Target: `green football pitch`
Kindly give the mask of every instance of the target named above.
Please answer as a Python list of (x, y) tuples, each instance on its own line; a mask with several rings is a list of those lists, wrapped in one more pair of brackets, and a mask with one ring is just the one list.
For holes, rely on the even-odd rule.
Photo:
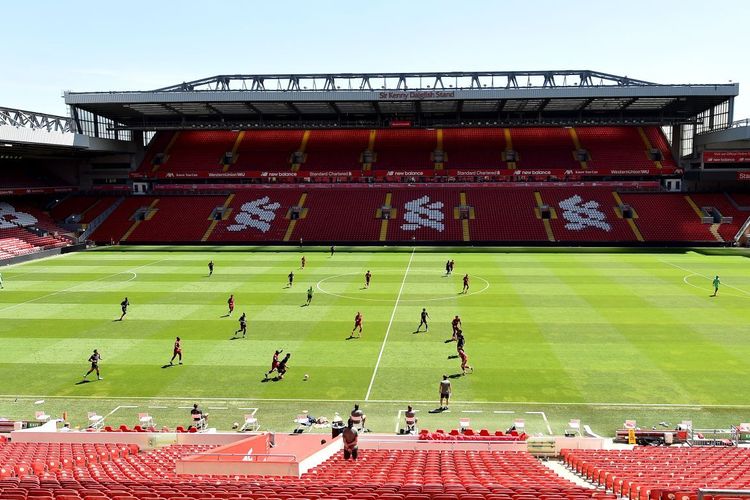
[[(692, 419), (697, 427), (719, 427), (750, 420), (745, 384), (749, 373), (750, 271), (743, 253), (718, 251), (538, 250), (419, 248), (383, 249), (339, 249), (332, 257), (325, 248), (213, 248), (137, 247), (89, 251), (1, 268), (5, 287), (0, 293), (0, 417), (29, 418), (40, 410), (57, 417), (65, 410), (75, 425), (85, 425), (88, 410), (107, 416), (107, 423), (135, 425), (137, 412), (150, 412), (160, 425), (188, 425), (187, 408), (195, 401), (210, 412), (214, 425), (225, 428), (255, 411), (263, 428), (290, 430), (294, 416), (305, 410), (314, 416), (348, 412), (355, 401), (365, 406), (370, 429), (391, 433), (398, 427), (399, 412), (410, 402), (419, 410), (420, 428), (457, 428), (459, 417), (471, 418), (473, 428), (503, 429), (522, 417), (531, 433), (562, 433), (569, 418), (579, 418), (601, 434), (610, 435), (628, 417), (648, 426)], [(461, 376), (450, 324), (453, 315), (460, 315), (473, 374)], [(263, 381), (275, 348), (292, 354), (284, 380)], [(443, 373), (452, 376), (453, 396), (450, 412), (428, 413), (438, 406), (438, 385)], [(100, 350), (103, 380), (80, 383), (93, 348)], [(167, 367), (176, 335), (183, 339), (184, 365)], [(248, 315), (248, 338), (233, 338), (242, 311)], [(422, 307), (430, 314), (430, 333), (415, 333)], [(362, 338), (348, 339), (358, 310), (364, 318)], [(125, 320), (120, 322), (120, 302), (127, 296), (131, 304)], [(724, 282), (715, 298), (711, 280), (718, 273)], [(227, 317), (227, 298), (234, 293), (236, 310)], [(463, 274), (471, 276), (469, 293), (461, 294)], [(445, 261), (455, 259), (455, 273), (445, 276)], [(311, 306), (305, 306), (307, 287), (315, 289)], [(372, 271), (372, 285), (364, 290), (364, 273)], [(209, 278), (207, 262), (213, 258), (217, 268)], [(294, 285), (287, 287), (288, 272), (295, 272)], [(307, 265), (300, 270), (300, 256), (306, 255)]]

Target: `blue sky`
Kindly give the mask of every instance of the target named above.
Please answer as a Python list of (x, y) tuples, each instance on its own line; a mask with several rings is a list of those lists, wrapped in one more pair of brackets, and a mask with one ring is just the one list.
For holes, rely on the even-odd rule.
[(4, 25), (13, 27), (13, 41), (6, 33), (0, 76), (0, 105), (65, 115), (62, 90), (146, 90), (221, 73), (265, 73), (569, 69), (591, 69), (663, 83), (741, 83), (741, 96), (736, 100), (735, 119), (750, 117), (750, 86), (750, 65), (748, 60), (750, 4), (747, 0), (683, 1), (664, 0), (494, 1), (487, 0), (377, 1), (202, 1), (133, 0), (116, 2), (39, 0), (7, 3), (3, 6)]

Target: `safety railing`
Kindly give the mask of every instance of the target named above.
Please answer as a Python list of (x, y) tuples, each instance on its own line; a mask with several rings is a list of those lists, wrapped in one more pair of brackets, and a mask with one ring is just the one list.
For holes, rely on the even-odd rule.
[(188, 461), (195, 462), (278, 462), (287, 462), (291, 463), (297, 461), (297, 456), (292, 454), (264, 454), (218, 453), (206, 452), (191, 456)]

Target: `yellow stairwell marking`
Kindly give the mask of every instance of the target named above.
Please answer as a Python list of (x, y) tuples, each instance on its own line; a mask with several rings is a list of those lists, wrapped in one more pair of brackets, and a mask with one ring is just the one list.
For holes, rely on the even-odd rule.
[[(311, 132), (310, 130), (305, 130), (298, 150), (300, 152), (303, 154), (303, 159), (306, 157), (305, 152), (310, 136)], [(298, 171), (301, 164), (297, 163), (294, 163), (291, 165), (292, 171)]]
[[(462, 227), (462, 231), (463, 241), (470, 242), (469, 219), (462, 219), (461, 221)], [(465, 192), (460, 192), (460, 206), (467, 206), (467, 197)]]
[[(443, 151), (443, 129), (437, 129), (436, 146), (436, 151)], [(444, 162), (438, 162), (434, 164), (435, 170), (442, 170), (444, 167)], [(445, 158), (445, 152), (444, 154), (444, 160)]]
[[(211, 223), (201, 239), (202, 243), (203, 242), (207, 241), (215, 229), (219, 221), (215, 219), (212, 219)], [(234, 194), (230, 194), (225, 201), (223, 205), (224, 210), (223, 221), (231, 214), (227, 210), (232, 201), (235, 196)]]
[[(511, 132), (509, 128), (505, 128), (503, 129), (505, 141), (505, 152), (513, 150), (513, 146), (512, 141)], [(506, 162), (509, 169), (516, 169), (516, 161)]]
[(718, 230), (720, 226), (720, 224), (716, 223), (711, 225), (709, 229), (710, 231), (717, 241), (723, 242), (725, 241), (723, 237), (721, 235)]
[[(573, 141), (575, 147), (575, 151), (573, 153), (575, 160), (576, 158), (576, 152), (582, 149), (580, 141), (576, 131), (574, 127), (569, 128), (570, 134)], [(588, 169), (587, 161), (579, 161), (582, 169)]]
[[(633, 212), (633, 218), (625, 219), (635, 236), (638, 242), (639, 241), (643, 243), (644, 239), (639, 229), (636, 224), (634, 219), (638, 218), (637, 214), (634, 209), (630, 208)], [(623, 218), (623, 216), (619, 208), (620, 206), (624, 205), (618, 193), (613, 191), (612, 194), (617, 204), (616, 211), (618, 217)]]
[(700, 209), (688, 194), (684, 196), (685, 199), (694, 211), (698, 217), (702, 219), (703, 215), (702, 211)]
[[(386, 241), (387, 235), (388, 224), (389, 220), (385, 219), (382, 219), (379, 237), (379, 241)], [(390, 206), (392, 197), (392, 192), (387, 192), (384, 203), (385, 206)], [(375, 215), (380, 215), (379, 213)]]
[[(549, 242), (554, 242), (555, 240), (551, 225), (549, 220), (541, 218), (541, 209), (544, 204), (540, 193), (541, 192), (535, 191), (534, 194), (537, 205), (537, 217), (541, 219), (543, 223)], [(554, 216), (554, 209), (551, 214)]]
[[(136, 220), (127, 231), (119, 241), (126, 241), (131, 234), (132, 234), (142, 221), (140, 220)], [(159, 202), (158, 198), (154, 200), (149, 206), (146, 213), (146, 220), (150, 220), (153, 216), (151, 212)]]
[(156, 172), (159, 168), (168, 162), (169, 158), (169, 154), (173, 146), (180, 134), (180, 131), (176, 131), (173, 135), (164, 151), (162, 152), (164, 155), (164, 159), (162, 163), (158, 165), (154, 165), (151, 172)]
[[(245, 136), (245, 130), (240, 131), (234, 143), (232, 150), (231, 149), (232, 155), (232, 163), (236, 162), (238, 157), (237, 152), (238, 149)], [(223, 168), (223, 172), (227, 172), (232, 164), (225, 164)]]
[[(285, 234), (283, 241), (289, 241), (291, 237), (297, 222), (297, 220), (290, 220), (289, 225)], [(303, 207), (306, 199), (307, 193), (303, 193), (300, 198), (296, 206)]]
[[(369, 131), (369, 136), (367, 150), (373, 153), (372, 157), (374, 161), (375, 159), (374, 148), (376, 137), (377, 130), (373, 129)], [(370, 171), (372, 168), (372, 163), (367, 163), (363, 162), (362, 171)]]
[[(646, 148), (646, 155), (650, 160), (650, 152), (653, 147), (643, 129), (643, 127), (638, 127), (638, 131), (641, 138)], [(662, 168), (661, 162), (657, 160), (653, 160), (656, 168)]]
[[(703, 219), (703, 214), (701, 210), (688, 194), (684, 196), (685, 199), (694, 211), (699, 218)], [(723, 242), (724, 241), (723, 237), (719, 234), (718, 229), (719, 224), (713, 224), (709, 227), (709, 231), (710, 231), (717, 241)]]

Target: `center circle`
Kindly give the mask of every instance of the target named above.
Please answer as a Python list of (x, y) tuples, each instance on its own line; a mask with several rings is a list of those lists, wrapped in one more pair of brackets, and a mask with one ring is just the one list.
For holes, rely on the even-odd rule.
[[(392, 303), (395, 299), (379, 299), (340, 294), (329, 291), (323, 288), (322, 284), (330, 280), (346, 276), (360, 276), (361, 272), (351, 272), (330, 276), (322, 279), (316, 283), (316, 288), (322, 293), (340, 298), (362, 301), (383, 302)], [(438, 297), (426, 299), (400, 299), (400, 302), (412, 303), (416, 303), (434, 301), (441, 301), (470, 296), (482, 293), (490, 287), (489, 281), (479, 276), (473, 276), (471, 277), (482, 281), (485, 285), (482, 289), (465, 294), (456, 294), (442, 297)]]

